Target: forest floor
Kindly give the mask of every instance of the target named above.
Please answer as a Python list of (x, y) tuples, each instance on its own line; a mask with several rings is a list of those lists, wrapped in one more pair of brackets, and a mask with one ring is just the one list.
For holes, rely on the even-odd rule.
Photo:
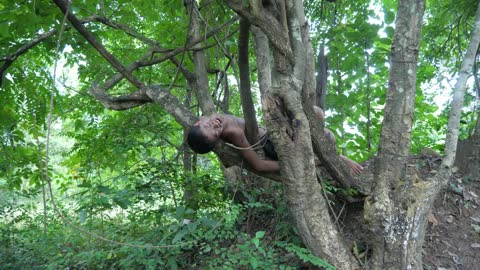
[(432, 213), (428, 217), (428, 227), (425, 238), (424, 249), (424, 261), (425, 269), (445, 270), (455, 270), (460, 269), (471, 270), (480, 269), (480, 179), (475, 179), (457, 174), (450, 178), (448, 186), (435, 201)]
[[(429, 214), (423, 253), (424, 270), (480, 270), (480, 179), (461, 175), (460, 173), (454, 173), (450, 179), (448, 185), (435, 200), (432, 212)], [(338, 223), (343, 227), (343, 232), (346, 239), (353, 247), (359, 261), (368, 260), (368, 249), (367, 242), (368, 237), (365, 233), (367, 228), (363, 219), (363, 201), (351, 204), (347, 203)], [(409, 168), (416, 168), (417, 173), (424, 179), (435, 174), (442, 159), (425, 155), (412, 156), (409, 162)], [(336, 204), (336, 212), (345, 206)], [(361, 165), (369, 166), (369, 163)]]

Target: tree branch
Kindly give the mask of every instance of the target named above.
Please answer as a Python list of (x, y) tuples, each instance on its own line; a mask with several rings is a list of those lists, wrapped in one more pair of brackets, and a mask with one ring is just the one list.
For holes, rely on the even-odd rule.
[(458, 139), (460, 118), (463, 105), (467, 79), (473, 70), (474, 60), (478, 50), (480, 42), (480, 2), (477, 7), (473, 29), (472, 28), (470, 42), (467, 50), (464, 56), (459, 74), (459, 76), (455, 85), (449, 118), (445, 143), (445, 152), (446, 156), (441, 164), (447, 167), (452, 167), (454, 164)]
[(247, 139), (249, 140), (251, 144), (255, 143), (258, 139), (258, 124), (256, 120), (256, 115), (254, 105), (252, 99), (251, 87), (250, 80), (249, 71), (250, 73), (249, 64), (249, 34), (250, 26), (249, 22), (245, 19), (240, 19), (240, 28), (238, 40), (238, 63), (240, 75), (240, 94), (242, 103), (242, 107), (245, 120), (245, 131)]
[(187, 107), (183, 105), (181, 101), (175, 96), (159, 86), (155, 85), (145, 87), (146, 95), (155, 103), (160, 105), (170, 114), (174, 117), (177, 122), (185, 128), (189, 128), (194, 123), (198, 120)]
[(93, 21), (99, 22), (118, 30), (121, 30), (128, 35), (143, 42), (144, 43), (153, 46), (158, 46), (159, 42), (142, 35), (133, 29), (128, 26), (118, 23), (107, 18), (102, 16), (96, 15), (95, 15), (91, 17)]
[[(140, 60), (134, 63), (127, 67), (127, 71), (131, 72), (140, 68), (155, 65), (163, 62), (169, 60), (175, 65), (180, 68), (180, 70), (189, 81), (194, 79), (195, 75), (186, 69), (182, 67), (178, 61), (174, 57), (181, 53), (191, 49), (197, 44), (204, 40), (203, 38), (199, 38), (195, 39), (189, 41), (185, 47), (174, 49), (166, 49), (159, 46), (159, 42), (154, 41), (137, 34), (134, 36), (140, 40), (148, 40), (149, 44), (154, 43), (156, 44), (151, 51), (147, 52)], [(207, 33), (205, 36), (207, 39), (214, 35), (226, 27), (230, 26), (238, 20), (238, 17), (234, 17), (217, 28)], [(121, 81), (125, 77), (120, 73), (112, 76), (102, 88), (102, 89), (107, 90), (112, 87), (117, 83)], [(164, 53), (164, 56), (149, 61), (153, 53)], [(113, 25), (120, 25), (114, 22), (109, 22)], [(129, 28), (126, 26), (122, 26), (122, 28)], [(96, 17), (92, 17), (93, 20)]]
[[(101, 87), (97, 86), (92, 86), (88, 91), (108, 108), (116, 110), (124, 110), (142, 105), (149, 102), (146, 102), (147, 95), (142, 93), (128, 94), (124, 96), (114, 97), (105, 92), (110, 89), (120, 82), (124, 77), (121, 73), (117, 73), (108, 79)], [(138, 61), (131, 64), (125, 69), (130, 73), (140, 68), (157, 64), (169, 59), (173, 64), (177, 66), (187, 79), (187, 80), (191, 82), (195, 80), (195, 75), (183, 67), (175, 58), (175, 56), (198, 43), (204, 39), (198, 38), (189, 42), (186, 47), (172, 50), (165, 54), (161, 57), (153, 60), (149, 60), (154, 52), (159, 52), (163, 49), (155, 46)], [(232, 24), (239, 18), (237, 17), (231, 19), (219, 27), (209, 32), (206, 36), (208, 38), (227, 26)], [(95, 19), (95, 16), (90, 18)]]
[(250, 23), (259, 27), (267, 36), (274, 47), (292, 63), (294, 62), (293, 54), (288, 41), (288, 33), (284, 31), (284, 28), (280, 22), (269, 12), (258, 3), (252, 12), (246, 9), (242, 0), (225, 0), (226, 4), (234, 11), (242, 17), (246, 18)]
[(339, 182), (345, 187), (358, 187), (350, 173), (349, 169), (346, 165), (341, 159), (336, 149), (332, 143), (325, 137), (324, 133), (323, 124), (315, 115), (313, 108), (305, 107), (304, 109), (307, 117), (310, 123), (311, 136), (313, 149), (316, 155), (319, 159), (322, 164), (331, 176), (334, 179)]
[(318, 67), (317, 71), (316, 84), (316, 105), (320, 107), (325, 111), (326, 110), (325, 105), (326, 107), (326, 96), (327, 74), (328, 76), (327, 69), (327, 59), (324, 53), (324, 47), (322, 44), (319, 49), (319, 51), (317, 61)]
[(24, 45), (11, 55), (3, 56), (0, 58), (0, 62), (4, 62), (2, 66), (0, 68), (0, 88), (1, 86), (3, 81), (4, 73), (13, 63), (18, 57), (25, 53), (30, 49), (34, 47), (38, 44), (42, 42), (46, 39), (56, 34), (57, 30), (55, 29), (48, 32), (39, 35), (32, 41), (31, 42)]
[[(191, 81), (192, 88), (195, 92), (200, 107), (204, 113), (209, 114), (215, 112), (215, 106), (211, 97), (210, 92), (207, 73), (206, 69), (205, 56), (203, 51), (194, 51), (193, 56), (193, 60), (195, 68), (195, 80)], [(187, 36), (188, 34), (187, 40), (194, 40), (201, 39), (198, 14), (195, 11), (196, 2), (193, 0), (184, 0), (185, 6), (190, 17), (190, 23)], [(200, 46), (197, 44), (192, 47), (195, 48)]]
[(107, 108), (114, 110), (124, 110), (139, 106), (147, 103), (151, 103), (152, 101), (147, 95), (138, 91), (134, 93), (120, 96), (116, 97), (109, 94), (101, 87), (97, 86), (93, 86), (89, 89), (89, 93), (91, 94)]
[(53, 0), (56, 5), (61, 9), (64, 14), (66, 14), (69, 20), (73, 26), (100, 54), (116, 69), (129, 81), (136, 87), (140, 89), (144, 87), (144, 84), (134, 77), (113, 55), (109, 53), (101, 43), (85, 28), (80, 20), (78, 20), (74, 14), (68, 11), (70, 3), (68, 0)]

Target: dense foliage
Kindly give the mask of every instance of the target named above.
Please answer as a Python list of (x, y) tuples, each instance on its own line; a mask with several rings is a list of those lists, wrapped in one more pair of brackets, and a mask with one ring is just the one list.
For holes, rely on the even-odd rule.
[[(196, 157), (193, 171), (186, 169), (182, 158), (185, 152), (182, 127), (159, 106), (153, 104), (119, 112), (106, 109), (87, 92), (90, 86), (114, 74), (112, 67), (73, 29), (68, 28), (59, 36), (63, 14), (51, 1), (0, 1), (0, 131), (0, 269), (138, 269), (179, 269), (202, 267), (209, 269), (292, 269), (311, 266), (331, 267), (305, 249), (289, 218), (280, 184), (261, 188), (252, 184), (252, 176), (247, 174), (233, 185), (223, 177), (221, 165), (213, 154)], [(325, 47), (329, 65), (326, 125), (336, 134), (339, 151), (359, 161), (367, 160), (377, 152), (388, 73), (388, 63), (396, 5), (391, 1), (335, 1), (305, 0), (314, 48)], [(476, 0), (432, 1), (428, 6), (419, 61), (415, 121), (411, 151), (418, 154), (425, 146), (442, 152), (448, 110), (445, 106), (454, 76), (467, 43)], [(117, 59), (126, 65), (148, 51), (138, 36), (157, 42), (167, 51), (184, 46), (189, 19), (181, 1), (74, 1), (73, 13), (86, 20), (93, 15), (105, 16), (109, 21), (129, 28), (116, 27), (93, 20), (85, 24)], [(241, 110), (237, 84), (238, 78), (236, 32), (239, 25), (235, 24), (204, 43), (213, 94), (220, 106), (225, 94), (218, 85), (225, 83), (220, 71), (227, 71), (230, 90), (228, 112), (241, 116)], [(146, 66), (133, 73), (142, 80), (165, 85), (181, 100), (190, 99), (189, 85), (173, 64)], [(205, 32), (233, 17), (233, 12), (217, 1), (199, 1)], [(462, 139), (471, 135), (476, 121), (475, 90), (468, 90), (461, 128)], [(176, 57), (188, 68), (193, 68), (190, 52)], [(116, 93), (130, 92), (128, 82), (122, 81), (115, 88)], [(22, 52), (24, 48), (36, 40), (41, 42)], [(49, 106), (53, 90), (55, 107)], [(254, 90), (257, 78), (252, 74)], [(49, 178), (44, 177), (47, 165)], [(251, 67), (256, 63), (252, 54)], [(199, 113), (194, 104), (192, 110)]]

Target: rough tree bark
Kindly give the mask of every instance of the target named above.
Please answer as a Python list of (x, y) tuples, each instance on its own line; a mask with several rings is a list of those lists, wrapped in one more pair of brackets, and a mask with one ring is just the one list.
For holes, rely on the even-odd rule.
[(466, 78), (473, 62), (473, 57), (470, 52), (478, 48), (479, 20), (477, 16), (469, 49), (463, 61), (460, 75), (455, 88), (448, 128), (449, 132), (446, 142), (446, 156), (437, 175), (428, 179), (421, 179), (414, 170), (408, 171), (406, 167), (406, 159), (409, 153), (410, 135), (414, 100), (416, 76), (415, 72), (421, 26), (421, 20), (425, 1), (409, 0), (399, 2), (394, 39), (392, 47), (391, 67), (379, 153), (376, 160), (375, 177), (375, 187), (372, 194), (365, 203), (365, 218), (372, 233), (372, 241), (373, 255), (370, 265), (371, 269), (423, 269), (422, 260), (422, 246), (425, 233), (426, 217), (433, 205), (433, 201), (440, 191), (446, 184), (451, 174), (455, 152), (458, 132), (459, 115), (461, 111)]
[[(480, 3), (477, 9), (476, 18), (469, 47), (462, 63), (462, 65), (458, 80), (455, 86), (454, 97), (448, 125), (449, 129), (447, 136), (446, 144), (450, 145), (446, 149), (456, 150), (456, 140), (458, 140), (458, 130), (455, 132), (450, 132), (451, 126), (457, 125), (460, 120), (466, 81), (471, 73), (475, 63), (475, 58), (478, 54), (480, 39)], [(458, 154), (454, 152), (446, 158), (447, 165), (451, 164), (455, 157), (455, 163), (463, 172), (475, 177), (480, 177), (480, 108), (477, 108), (477, 121), (475, 130), (472, 136), (458, 145), (459, 149), (459, 153)], [(477, 98), (480, 98), (480, 91), (477, 87)], [(475, 78), (477, 83), (478, 83), (477, 78)]]
[[(215, 112), (215, 106), (211, 97), (210, 96), (210, 90), (207, 73), (204, 53), (201, 49), (201, 44), (197, 44), (193, 46), (193, 60), (195, 67), (194, 71), (195, 75), (194, 80), (189, 81), (192, 86), (192, 89), (196, 92), (196, 96), (203, 113), (208, 114)], [(188, 40), (193, 40), (201, 38), (199, 20), (197, 11), (196, 1), (190, 0), (184, 0), (184, 4), (190, 17), (190, 23), (188, 35)]]
[(463, 104), (467, 79), (472, 74), (474, 61), (480, 44), (480, 3), (478, 4), (475, 21), (469, 46), (463, 60), (457, 81), (455, 85), (449, 118), (447, 129), (447, 133), (445, 147), (445, 152), (446, 156), (444, 162), (445, 165), (451, 167), (454, 163), (458, 139), (458, 127), (460, 120)]
[(372, 195), (365, 202), (365, 218), (372, 233), (372, 245), (373, 253), (370, 265), (372, 269), (421, 269), (421, 247), (423, 236), (419, 227), (426, 215), (419, 205), (419, 201), (411, 196), (420, 190), (407, 174), (407, 160), (409, 155), (416, 86), (416, 70), (423, 14), (425, 7), (425, 0), (400, 0), (398, 4), (393, 42), (391, 52), (389, 79), (379, 149), (375, 164), (375, 187)]
[(238, 62), (240, 78), (240, 94), (242, 103), (242, 107), (246, 124), (245, 129), (246, 136), (249, 141), (251, 145), (258, 141), (258, 122), (257, 124), (255, 109), (252, 98), (250, 78), (249, 57), (249, 35), (250, 25), (248, 21), (244, 19), (240, 19), (240, 25), (238, 43), (238, 55), (239, 53)]
[[(259, 10), (258, 14), (276, 14), (287, 17), (277, 19), (276, 24), (288, 23), (276, 27), (281, 28), (288, 27), (289, 39), (288, 43), (293, 54), (293, 61), (289, 61), (281, 53), (275, 52), (280, 46), (275, 46), (264, 32), (262, 27), (251, 27), (255, 37), (255, 48), (264, 115), (265, 119), (278, 153), (281, 165), (281, 179), (284, 184), (290, 212), (306, 246), (317, 255), (326, 259), (340, 269), (354, 269), (359, 267), (357, 262), (344, 244), (329, 215), (326, 200), (322, 195), (321, 188), (316, 176), (313, 150), (312, 145), (312, 136), (318, 138), (322, 136), (321, 125), (316, 123), (320, 131), (313, 136), (310, 132), (310, 124), (308, 119), (314, 119), (312, 107), (315, 99), (315, 85), (313, 55), (309, 37), (308, 28), (304, 16), (302, 3), (297, 1), (278, 1), (277, 5), (264, 1), (257, 1), (254, 5)], [(281, 10), (272, 10), (273, 6), (279, 6)], [(244, 10), (238, 14), (248, 12)], [(286, 9), (282, 12), (282, 7)]]
[(325, 55), (325, 49), (323, 45), (321, 45), (319, 49), (319, 53), (317, 58), (317, 62), (318, 68), (317, 67), (316, 88), (316, 105), (320, 107), (325, 110), (326, 103), (327, 77), (328, 63), (327, 59)]

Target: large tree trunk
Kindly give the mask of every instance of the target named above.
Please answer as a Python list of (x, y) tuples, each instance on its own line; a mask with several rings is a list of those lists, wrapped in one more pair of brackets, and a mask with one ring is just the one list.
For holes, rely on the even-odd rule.
[[(268, 39), (261, 28), (252, 27), (255, 39), (255, 47), (259, 76), (259, 82), (262, 95), (262, 104), (268, 129), (276, 147), (281, 165), (281, 178), (284, 185), (290, 212), (305, 244), (313, 253), (327, 260), (339, 269), (355, 269), (360, 267), (343, 242), (329, 214), (326, 200), (322, 195), (321, 186), (317, 180), (311, 140), (310, 124), (304, 110), (313, 115), (312, 108), (315, 97), (315, 84), (312, 48), (309, 39), (308, 26), (305, 21), (301, 2), (285, 1), (280, 1), (279, 22), (283, 24), (278, 28), (284, 28), (288, 26), (289, 42), (293, 56), (292, 61), (279, 51), (279, 46)], [(257, 6), (261, 8), (262, 17), (267, 11), (274, 15), (276, 11), (264, 10), (260, 0)]]
[(414, 101), (415, 85), (415, 68), (418, 49), (421, 20), (424, 7), (424, 0), (410, 0), (408, 1), (399, 1), (395, 34), (393, 43), (390, 76), (379, 153), (376, 161), (375, 176), (376, 185), (372, 196), (365, 202), (365, 217), (370, 226), (372, 233), (373, 256), (370, 264), (372, 269), (423, 269), (422, 260), (422, 246), (425, 233), (426, 217), (431, 209), (433, 201), (440, 191), (446, 184), (451, 174), (458, 136), (459, 116), (461, 112), (466, 79), (472, 68), (473, 60), (479, 44), (480, 24), (480, 4), (477, 10), (477, 16), (469, 48), (462, 63), (460, 74), (455, 88), (449, 120), (448, 131), (445, 150), (446, 156), (437, 175), (428, 179), (421, 179), (414, 169), (407, 170), (406, 162), (409, 152), (410, 132)]
[(386, 102), (378, 155), (375, 164), (375, 186), (372, 196), (365, 202), (365, 218), (372, 233), (372, 243), (373, 254), (371, 262), (371, 269), (422, 269), (421, 253), (424, 234), (424, 221), (429, 209), (422, 199), (424, 194), (429, 191), (429, 183), (414, 183), (414, 175), (407, 175), (407, 160), (409, 155), (416, 86), (416, 70), (423, 14), (425, 7), (425, 0), (400, 0), (399, 2), (391, 54), (389, 79)]

